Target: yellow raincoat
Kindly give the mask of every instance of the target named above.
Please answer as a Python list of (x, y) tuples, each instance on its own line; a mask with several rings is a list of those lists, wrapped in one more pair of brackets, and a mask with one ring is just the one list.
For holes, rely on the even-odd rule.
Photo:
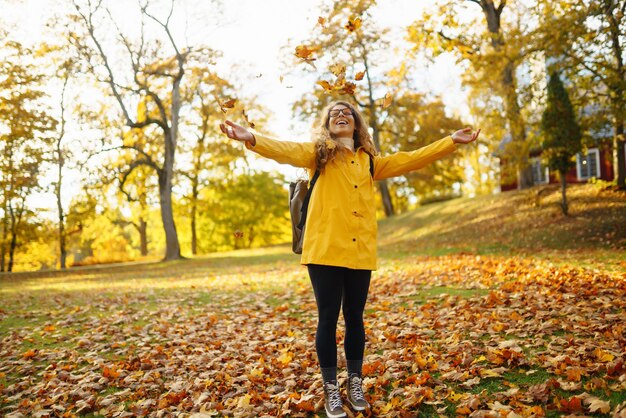
[[(430, 163), (446, 156), (458, 148), (450, 136), (412, 152), (399, 152), (391, 155), (374, 157), (374, 179), (370, 174), (369, 156), (361, 146), (355, 153), (348, 150), (338, 153), (336, 158), (325, 166), (314, 186), (309, 205), (305, 228), (301, 264), (316, 264), (345, 267), (353, 269), (375, 270), (377, 266), (377, 229), (374, 187), (374, 181), (401, 175), (421, 168)], [(262, 156), (279, 162), (308, 169), (310, 179), (316, 169), (315, 160), (315, 144), (311, 142), (302, 142), (279, 141), (255, 132), (256, 144), (253, 146), (246, 141), (246, 147)]]

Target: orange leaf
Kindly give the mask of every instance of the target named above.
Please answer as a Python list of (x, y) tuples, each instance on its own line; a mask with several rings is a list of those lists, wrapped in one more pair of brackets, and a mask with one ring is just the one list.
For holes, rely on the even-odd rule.
[(55, 330), (57, 328), (53, 325), (48, 325), (44, 327), (44, 331), (47, 332), (51, 332)]
[(473, 412), (466, 406), (462, 406), (456, 409), (456, 413), (462, 415), (469, 415)]
[(561, 412), (571, 413), (580, 412), (582, 411), (582, 403), (579, 397), (574, 396), (568, 400), (564, 399), (560, 399), (557, 404), (558, 407)]
[(351, 95), (355, 93), (356, 86), (355, 84), (350, 82), (346, 82), (340, 91), (344, 94)]
[(363, 71), (359, 72), (355, 75), (355, 80), (358, 81), (362, 80), (364, 78), (365, 72)]
[(311, 55), (319, 49), (319, 47), (309, 47), (305, 45), (298, 45), (295, 49), (295, 56), (304, 60), (313, 60), (316, 59), (311, 57)]
[(117, 371), (115, 367), (112, 367), (110, 368), (106, 366), (104, 366), (102, 374), (104, 375), (102, 376), (109, 378), (114, 379), (118, 378), (120, 374), (119, 371)]
[(30, 349), (21, 356), (25, 359), (31, 359), (35, 357), (37, 353), (36, 350)]
[(567, 370), (567, 380), (570, 381), (575, 382), (579, 382), (581, 379), (582, 369), (580, 368), (571, 368)]
[(220, 99), (216, 97), (216, 99), (220, 108), (223, 113), (227, 113), (227, 109), (233, 108), (237, 100), (235, 99), (230, 99), (224, 102), (220, 101)]
[(318, 16), (318, 24), (322, 26), (324, 26), (326, 22), (326, 19), (325, 18), (320, 16), (319, 18)]
[(315, 406), (312, 401), (308, 400), (307, 401), (303, 401), (296, 403), (295, 407), (302, 411), (313, 412), (315, 412)]

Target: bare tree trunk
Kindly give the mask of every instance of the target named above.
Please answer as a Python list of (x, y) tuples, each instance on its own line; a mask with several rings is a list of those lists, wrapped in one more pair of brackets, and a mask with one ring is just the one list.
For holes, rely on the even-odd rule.
[[(626, 189), (626, 138), (624, 134), (624, 128), (626, 113), (625, 87), (626, 83), (626, 69), (624, 63), (624, 47), (620, 42), (620, 37), (621, 33), (619, 24), (614, 15), (615, 8), (618, 7), (619, 2), (605, 0), (603, 4), (604, 13), (609, 25), (611, 44), (611, 48), (616, 66), (615, 72), (619, 81), (613, 84), (611, 98), (613, 110), (614, 122), (613, 155), (614, 159), (615, 175), (617, 186), (621, 189)], [(623, 14), (626, 5), (619, 11)]]
[(559, 173), (561, 185), (561, 190), (562, 196), (561, 207), (563, 214), (567, 216), (568, 214), (568, 205), (566, 193), (566, 185), (567, 187), (566, 178), (566, 172), (564, 171)]
[(196, 222), (197, 214), (197, 201), (198, 195), (196, 182), (195, 181), (192, 192), (191, 211), (191, 250), (193, 255), (197, 255), (197, 220)]
[[(63, 164), (61, 158), (58, 167), (58, 177), (56, 191), (56, 195), (58, 214), (58, 222), (59, 220), (58, 229), (59, 244), (60, 258), (60, 268), (65, 270), (66, 266), (66, 260), (67, 256), (65, 234), (65, 218), (61, 200), (61, 190), (62, 172), (62, 168)], [(58, 149), (59, 153), (61, 151)]]
[(17, 244), (17, 235), (13, 233), (11, 235), (11, 240), (9, 250), (9, 258), (7, 270), (8, 272), (12, 272), (13, 270), (14, 258), (15, 251)]
[(626, 189), (626, 146), (624, 130), (624, 121), (616, 120), (615, 127), (615, 134), (613, 140), (613, 153), (617, 187), (621, 189)]
[[(367, 56), (365, 47), (363, 44), (363, 60), (367, 77), (368, 87), (368, 96), (369, 102), (367, 103), (370, 111), (370, 126), (373, 132), (372, 138), (377, 149), (380, 153), (380, 145), (378, 121), (378, 117), (376, 109), (376, 104), (373, 95), (373, 88), (370, 77)], [(379, 181), (379, 188), (386, 218), (394, 215), (394, 209), (387, 183), (387, 179), (384, 179)]]
[(11, 203), (9, 202), (8, 208), (10, 216), (10, 226), (11, 238), (9, 246), (9, 256), (7, 268), (6, 272), (12, 272), (13, 268), (14, 260), (14, 255), (17, 244), (17, 226), (16, 215)]
[(145, 257), (146, 256), (148, 255), (148, 250), (147, 227), (147, 223), (143, 217), (140, 217), (139, 223), (140, 245), (140, 249), (141, 255)]
[[(181, 255), (176, 228), (173, 216), (172, 193), (171, 194), (172, 182), (172, 171), (169, 175), (165, 174), (167, 170), (163, 170), (159, 176), (159, 192), (161, 213), (161, 217), (164, 229), (166, 241), (165, 260), (171, 260), (180, 259)], [(166, 156), (166, 165), (168, 160)]]
[[(515, 68), (512, 62), (506, 64), (501, 76), (501, 80), (503, 91), (503, 96), (505, 107), (505, 117), (509, 124), (509, 128), (513, 141), (517, 141), (522, 143), (526, 143), (526, 134), (525, 123), (521, 115), (516, 88), (515, 75)], [(486, 17), (488, 30), (491, 34), (492, 38), (491, 45), (497, 51), (501, 51), (504, 47), (505, 43), (503, 35), (501, 31), (501, 14), (506, 4), (506, 0), (500, 0), (500, 4), (496, 6), (493, 0), (481, 0), (479, 3)], [(518, 189), (524, 189), (533, 186), (532, 173), (525, 146), (515, 148), (523, 153), (514, 157), (517, 168)]]
[(3, 206), (2, 233), (2, 240), (0, 244), (0, 272), (5, 272), (6, 246), (8, 231), (8, 224), (7, 207), (5, 203)]
[(57, 181), (55, 189), (56, 200), (58, 212), (58, 232), (59, 242), (60, 266), (61, 270), (66, 268), (66, 260), (67, 256), (65, 234), (65, 218), (63, 209), (61, 196), (62, 190), (62, 172), (64, 164), (64, 158), (61, 145), (65, 131), (65, 112), (64, 101), (66, 88), (69, 80), (69, 75), (65, 76), (62, 90), (61, 99), (61, 129), (56, 142), (57, 164)]

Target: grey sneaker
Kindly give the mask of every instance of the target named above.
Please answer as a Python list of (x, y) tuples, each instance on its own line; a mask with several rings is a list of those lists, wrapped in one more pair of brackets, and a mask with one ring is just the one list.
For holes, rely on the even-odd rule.
[(336, 381), (330, 381), (324, 383), (325, 402), (325, 409), (326, 413), (329, 418), (344, 418), (348, 416), (343, 409), (343, 406), (338, 385)]
[(348, 401), (352, 407), (356, 411), (363, 411), (371, 406), (369, 404), (365, 399), (362, 387), (362, 379), (359, 375), (355, 374), (351, 374), (348, 378), (347, 397)]

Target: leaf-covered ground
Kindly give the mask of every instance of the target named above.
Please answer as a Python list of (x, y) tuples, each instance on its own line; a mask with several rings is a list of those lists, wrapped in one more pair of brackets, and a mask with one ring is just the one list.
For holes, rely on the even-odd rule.
[[(247, 417), (274, 416), (324, 416), (321, 400), (322, 389), (314, 350), (315, 304), (305, 271), (283, 246), (268, 250), (167, 263), (79, 270), (63, 273), (37, 273), (2, 279), (0, 320), (0, 415), (13, 416), (226, 416)], [(616, 271), (594, 270), (532, 258), (458, 254), (426, 257), (385, 258), (374, 276), (366, 313), (367, 346), (364, 383), (372, 406), (371, 417), (449, 416), (512, 417), (580, 415), (626, 417), (626, 273)]]

